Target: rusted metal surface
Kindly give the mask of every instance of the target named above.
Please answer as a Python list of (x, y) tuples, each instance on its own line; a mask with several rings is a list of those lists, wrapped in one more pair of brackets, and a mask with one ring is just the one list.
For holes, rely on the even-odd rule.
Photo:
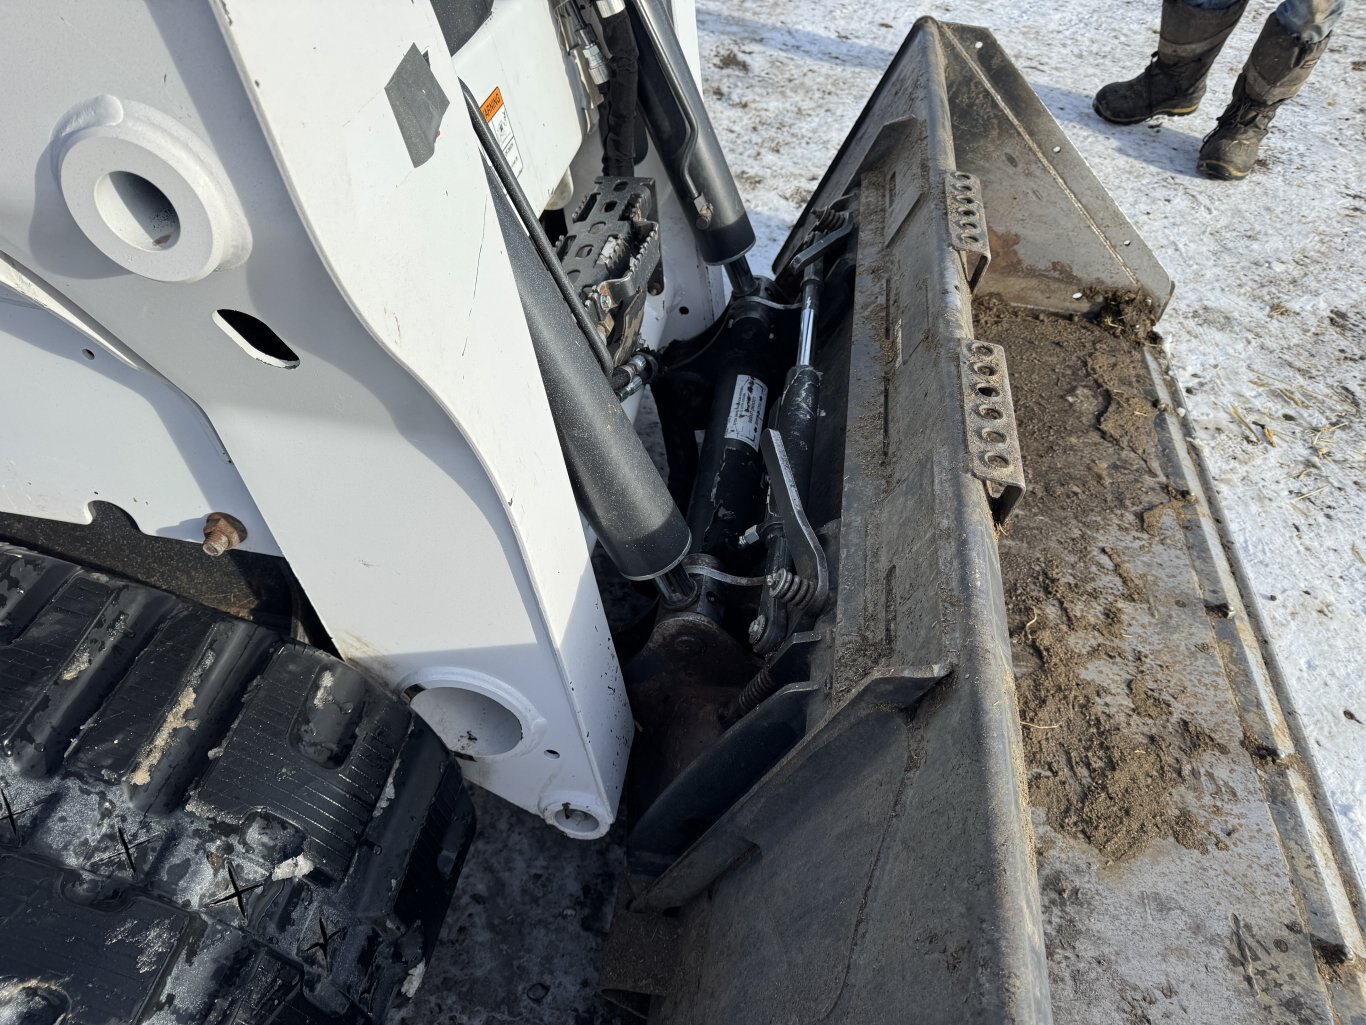
[(203, 530), (204, 537), (203, 550), (209, 556), (218, 557), (237, 547), (245, 540), (247, 535), (245, 526), (232, 515), (220, 512), (212, 512), (206, 518)]

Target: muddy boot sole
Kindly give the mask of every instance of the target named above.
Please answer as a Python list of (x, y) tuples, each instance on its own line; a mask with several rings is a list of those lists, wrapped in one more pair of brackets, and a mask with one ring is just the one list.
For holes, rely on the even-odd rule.
[(1195, 112), (1199, 106), (1198, 102), (1183, 106), (1165, 107), (1140, 116), (1127, 118), (1116, 116), (1106, 111), (1098, 99), (1093, 99), (1093, 109), (1097, 115), (1107, 122), (1117, 125), (1128, 126), (1139, 124), (1160, 116), (1186, 116)]
[(1239, 169), (1219, 161), (1202, 159), (1197, 161), (1197, 172), (1214, 179), (1234, 181), (1245, 179), (1251, 172)]

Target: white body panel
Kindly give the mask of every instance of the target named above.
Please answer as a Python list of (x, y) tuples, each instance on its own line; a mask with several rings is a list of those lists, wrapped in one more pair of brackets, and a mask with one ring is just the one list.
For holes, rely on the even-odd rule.
[(6, 383), (0, 408), (0, 438), (6, 439), (0, 462), (0, 509), (16, 514), (75, 523), (90, 523), (89, 504), (99, 501), (114, 504), (129, 514), (143, 533), (167, 538), (202, 539), (205, 510), (231, 509), (248, 530), (243, 549), (277, 556), (279, 552), (270, 531), (207, 421), (191, 402), (153, 374), (132, 366), (20, 294), (0, 285), (0, 370)]
[[(562, 46), (548, 0), (496, 0), (490, 17), (452, 58), (457, 76), (469, 86), (477, 102), (482, 103), (497, 89), (501, 91), (522, 164), (518, 179), (535, 209), (544, 208), (589, 131), (576, 64)], [(463, 105), (459, 93), (451, 96), (453, 108)], [(455, 111), (463, 123), (463, 110)], [(591, 184), (591, 178), (575, 185)]]
[[(279, 551), (287, 558), (343, 655), (398, 687), (426, 686), (414, 704), (453, 747), (470, 755), (467, 777), (581, 837), (605, 832), (615, 814), (633, 726), (571, 492), (456, 77), (450, 63), (432, 59), (431, 71), (450, 102), (431, 158), (414, 167), (385, 97), (385, 86), (411, 46), (438, 56), (445, 46), (429, 4), (400, 2), (349, 7), (343, 19), (321, 4), (34, 4), (10, 14), (0, 60), (24, 97), (0, 109), (0, 250), (42, 279), (207, 416)], [(249, 250), (237, 264), (202, 245), (204, 276), (180, 270), (174, 282), (111, 260), (81, 231), (61, 190), (58, 127), (102, 96), (160, 112), (206, 145), (227, 187), (223, 209), (240, 203)], [(268, 325), (298, 356), (297, 368), (255, 360), (214, 321), (220, 308), (249, 313)], [(532, 177), (566, 158), (567, 143), (555, 135), (544, 162), (528, 137), (522, 151)], [(118, 143), (111, 160), (145, 137), (132, 117), (100, 128)], [(51, 502), (75, 516), (91, 484), (72, 479), (71, 493)], [(563, 60), (546, 72), (574, 109)], [(189, 234), (212, 222), (185, 218), (176, 246), (195, 242)], [(82, 172), (99, 171), (99, 147), (82, 150)], [(197, 175), (170, 156), (171, 168), (193, 186)], [(6, 504), (32, 502), (9, 487)], [(181, 453), (192, 472), (204, 456)], [(83, 392), (89, 409), (103, 384)], [(180, 185), (153, 181), (168, 197)]]

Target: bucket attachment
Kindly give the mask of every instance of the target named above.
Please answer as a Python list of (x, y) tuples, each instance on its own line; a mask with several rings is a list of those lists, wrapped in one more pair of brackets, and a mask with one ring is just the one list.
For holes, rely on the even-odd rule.
[[(1281, 1021), (1355, 1021), (1364, 1004), (1358, 983), (1339, 969), (1365, 947), (1249, 623), (1159, 355), (1145, 343), (1172, 290), (1171, 281), (986, 30), (919, 19), (785, 245), (775, 269), (787, 295), (824, 267), (821, 337), (812, 366), (822, 379), (807, 512), (828, 562), (829, 601), (819, 619), (771, 655), (737, 702), (741, 713), (639, 813), (628, 843), (631, 865), (605, 952), (603, 988), (650, 1021), (873, 1025), (1076, 1020), (1118, 1017), (1141, 1000), (1193, 1020)], [(698, 680), (725, 686), (697, 655)]]
[[(952, 243), (978, 279), (973, 294), (1064, 313), (1097, 312), (1102, 294), (1141, 295), (1155, 322), (1171, 297), (1172, 281), (1016, 67), (986, 28), (918, 20), (851, 132), (775, 263), (780, 267), (794, 254), (813, 215), (845, 193), (901, 121), (905, 132), (938, 134), (946, 145), (947, 166), (979, 183), (986, 216), (986, 238), (975, 240), (951, 198)], [(933, 184), (924, 177), (935, 169), (924, 164), (907, 170), (920, 177), (902, 185), (902, 206), (915, 205)]]
[(781, 282), (834, 210), (854, 224), (844, 251), (825, 254), (828, 317), (815, 365), (824, 377), (809, 515), (829, 557), (832, 601), (813, 633), (790, 638), (790, 650), (810, 645), (806, 679), (783, 687), (727, 730), (708, 752), (686, 768), (640, 820), (632, 839), (633, 875), (618, 909), (603, 968), (603, 986), (654, 1023), (1046, 1023), (1052, 1018), (997, 545), (998, 533), (1025, 488), (1004, 351), (991, 339), (974, 336), (971, 305), (974, 292), (1045, 310), (1081, 313), (1123, 291), (1155, 318), (1170, 297), (1170, 281), (988, 31), (922, 19), (916, 23), (783, 249), (775, 269)]

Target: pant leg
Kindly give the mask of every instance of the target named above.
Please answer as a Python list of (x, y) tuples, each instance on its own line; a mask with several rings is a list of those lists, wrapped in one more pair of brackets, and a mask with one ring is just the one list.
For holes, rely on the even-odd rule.
[(1224, 10), (1235, 5), (1240, 0), (1184, 0), (1189, 7), (1202, 10)]
[(1275, 16), (1285, 31), (1299, 38), (1302, 44), (1311, 45), (1322, 41), (1331, 31), (1345, 9), (1346, 0), (1284, 0), (1275, 11)]

